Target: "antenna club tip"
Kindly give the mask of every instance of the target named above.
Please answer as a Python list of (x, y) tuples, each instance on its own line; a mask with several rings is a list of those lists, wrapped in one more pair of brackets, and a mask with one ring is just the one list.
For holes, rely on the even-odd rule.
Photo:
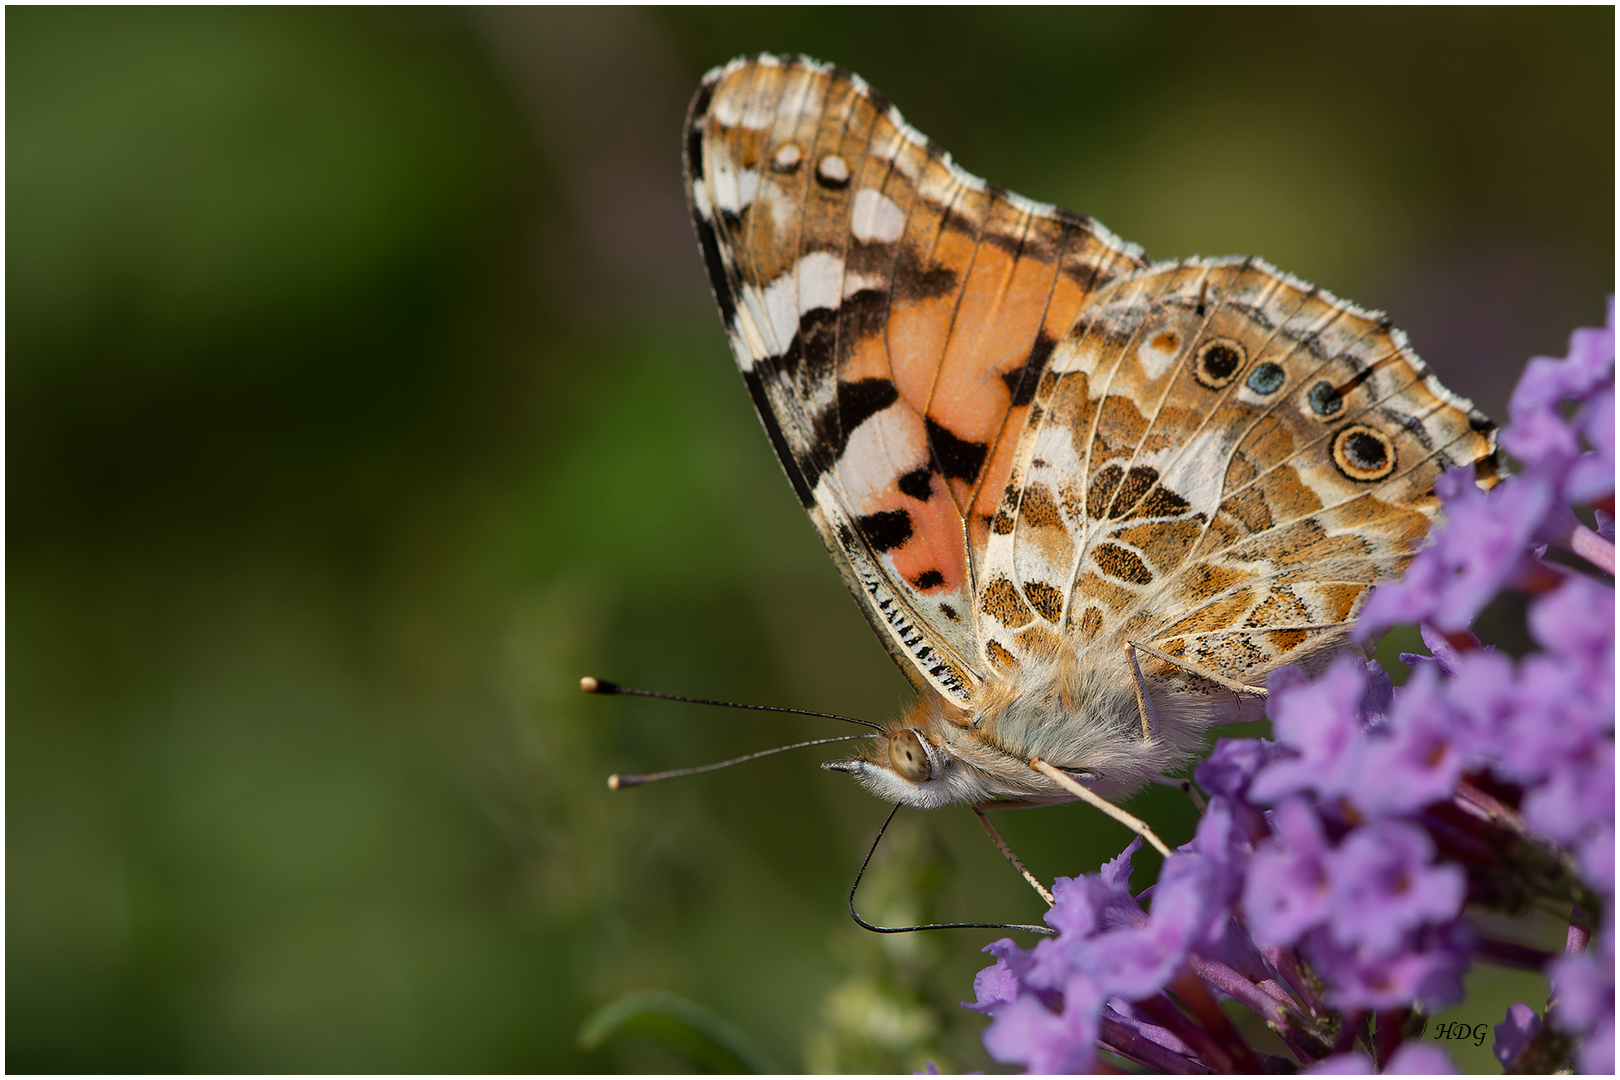
[(607, 784), (610, 789), (616, 791), (621, 789), (621, 779), (619, 774), (615, 773), (608, 777)]
[(580, 677), (579, 686), (582, 691), (586, 693), (596, 693), (598, 689), (599, 683), (597, 679), (591, 676)]
[(580, 678), (579, 684), (582, 691), (586, 693), (608, 695), (618, 693), (620, 689), (617, 684), (590, 676)]

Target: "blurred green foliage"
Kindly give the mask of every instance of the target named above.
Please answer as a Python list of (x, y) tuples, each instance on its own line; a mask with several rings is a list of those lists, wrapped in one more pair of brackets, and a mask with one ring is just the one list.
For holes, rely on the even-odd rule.
[[(643, 1039), (576, 1040), (591, 1011), (641, 989), (678, 993), (748, 1032), (779, 1062), (818, 1069), (985, 1068), (977, 1017), (960, 1009), (988, 933), (876, 939), (849, 924), (843, 894), (885, 809), (801, 753), (694, 780), (611, 794), (607, 773), (688, 765), (827, 732), (827, 724), (578, 695), (585, 672), (648, 687), (884, 717), (906, 688), (854, 609), (771, 458), (729, 360), (679, 208), (678, 119), (702, 70), (743, 51), (806, 51), (862, 72), (970, 168), (1028, 194), (1084, 209), (1158, 256), (1250, 252), (1395, 316), (1451, 385), (1498, 412), (1525, 355), (1560, 351), (1569, 327), (1597, 319), (1613, 278), (1613, 10), (849, 9), (520, 11), (8, 8), (7, 27), (7, 1069), (14, 1071), (545, 1071), (682, 1068), (702, 1063)], [(871, 917), (1033, 920), (1041, 906), (962, 811), (900, 816), (861, 893)], [(1080, 807), (998, 818), (1006, 838), (1042, 877), (1089, 870), (1124, 846), (1124, 831)], [(1181, 795), (1159, 789), (1132, 804), (1177, 843), (1195, 820)]]

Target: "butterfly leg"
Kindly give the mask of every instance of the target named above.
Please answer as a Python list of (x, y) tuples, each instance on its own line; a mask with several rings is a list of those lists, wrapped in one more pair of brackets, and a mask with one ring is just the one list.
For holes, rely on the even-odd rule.
[(1042, 884), (1024, 865), (999, 834), (980, 805), (974, 805), (973, 810), (990, 838), (1031, 886), (1038, 892), (1049, 907), (1056, 905), (1052, 895)]
[(1144, 741), (1151, 741), (1159, 726), (1158, 718), (1137, 659), (1134, 643), (1127, 642), (1125, 648), (1132, 672), (1136, 699), (1138, 705), (1142, 726)]
[(1138, 681), (1138, 700), (1144, 699), (1140, 672), (1136, 665), (1134, 651), (1140, 651), (1164, 662), (1240, 694), (1267, 698), (1268, 690), (1262, 686), (1253, 686), (1241, 683), (1140, 642), (1127, 642), (1126, 649), (1132, 652), (1132, 665)]
[(1170, 857), (1171, 851), (1145, 822), (1091, 791), (1062, 770), (1037, 757), (1030, 761), (1030, 767), (1058, 783), (1063, 788), (1133, 831), (1163, 856)]

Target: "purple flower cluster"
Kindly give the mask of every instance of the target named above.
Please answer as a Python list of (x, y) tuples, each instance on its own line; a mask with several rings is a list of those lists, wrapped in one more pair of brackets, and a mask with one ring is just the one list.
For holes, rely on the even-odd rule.
[[(1024, 1064), (1034, 1073), (1090, 1071), (1098, 1044), (1128, 1047), (1133, 1057), (1159, 1067), (1212, 1048), (1209, 1033), (1186, 1018), (1162, 993), (1192, 961), (1200, 968), (1229, 973), (1234, 984), (1248, 981), (1225, 963), (1232, 926), (1230, 907), (1240, 880), (1235, 872), (1232, 818), (1225, 804), (1217, 799), (1203, 819), (1196, 840), (1166, 862), (1155, 889), (1150, 917), (1127, 888), (1138, 840), (1097, 874), (1078, 879), (1058, 878), (1053, 890), (1056, 903), (1046, 920), (1060, 934), (1025, 952), (1008, 938), (986, 947), (998, 962), (976, 976), (974, 1008), (996, 1017), (985, 1035), (986, 1046), (998, 1060)], [(1259, 1060), (1244, 1046), (1227, 1065), (1257, 1066)], [(1245, 971), (1262, 969), (1264, 960), (1252, 953), (1236, 958)], [(1280, 1015), (1282, 996), (1267, 1011)], [(1185, 998), (1189, 990), (1183, 979), (1177, 990)]]
[[(1448, 472), (1435, 485), (1447, 517), (1399, 583), (1376, 590), (1363, 610), (1362, 638), (1398, 623), (1419, 623), (1430, 655), (1402, 654), (1414, 675), (1397, 691), (1380, 665), (1342, 657), (1313, 681), (1292, 668), (1274, 672), (1267, 685), (1276, 740), (1222, 740), (1195, 775), (1211, 799), (1194, 841), (1167, 859), (1146, 911), (1127, 888), (1133, 846), (1095, 876), (1058, 880), (1047, 922), (1060, 933), (1026, 952), (1005, 938), (987, 948), (998, 960), (977, 977), (975, 1008), (993, 1016), (984, 1040), (993, 1057), (1041, 1072), (1086, 1071), (1098, 1064), (1098, 1050), (1162, 1071), (1255, 1071), (1277, 1063), (1322, 1072), (1453, 1072), (1443, 1050), (1402, 1040), (1422, 1028), (1422, 1016), (1462, 998), (1461, 975), (1475, 959), (1545, 969), (1554, 993), (1545, 1014), (1517, 1004), (1497, 1031), (1496, 1054), (1505, 1064), (1551, 1072), (1573, 1055), (1582, 1072), (1614, 1071), (1614, 592), (1597, 571), (1613, 574), (1613, 298), (1604, 330), (1577, 330), (1566, 360), (1533, 359), (1515, 392), (1502, 442), (1524, 469), (1486, 492), (1467, 469)], [(1465, 907), (1517, 911), (1560, 904), (1572, 918), (1567, 951), (1556, 958), (1471, 932)], [(1528, 628), (1538, 650), (1517, 660), (1482, 646), (1467, 627), (1503, 588), (1529, 592)], [(1233, 998), (1261, 1016), (1283, 1039), (1298, 1062), (1269, 1063), (1245, 1044), (1215, 1002)], [(1588, 529), (1570, 512), (1571, 501), (1594, 508), (1599, 529)], [(1549, 543), (1584, 559), (1549, 560)]]

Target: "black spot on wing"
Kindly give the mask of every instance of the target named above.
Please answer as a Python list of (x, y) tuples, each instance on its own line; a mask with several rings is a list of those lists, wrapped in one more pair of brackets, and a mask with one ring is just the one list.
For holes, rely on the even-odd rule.
[(1092, 477), (1087, 489), (1086, 502), (1086, 513), (1088, 518), (1094, 521), (1102, 518), (1106, 511), (1110, 500), (1124, 475), (1123, 469), (1118, 464), (1109, 464)]
[(1125, 516), (1147, 493), (1155, 485), (1159, 475), (1154, 468), (1143, 466), (1132, 466), (1124, 475), (1108, 513), (1108, 517), (1116, 519)]
[(843, 436), (839, 448), (841, 452), (848, 435), (872, 416), (893, 404), (898, 398), (897, 390), (891, 380), (880, 378), (868, 378), (851, 382), (839, 382), (836, 395)]
[(927, 502), (932, 496), (931, 469), (927, 466), (922, 466), (901, 476), (898, 481), (898, 486), (901, 492), (920, 501)]
[(840, 362), (846, 360), (860, 340), (874, 333), (881, 331), (888, 316), (889, 297), (887, 292), (881, 289), (869, 288), (860, 290), (844, 298), (838, 308), (840, 319)]
[(814, 384), (833, 377), (839, 364), (864, 337), (880, 329), (887, 314), (888, 298), (886, 293), (873, 289), (863, 289), (846, 298), (835, 308), (815, 308), (801, 314), (794, 337), (783, 354), (772, 362), (786, 377)]
[(884, 552), (901, 546), (913, 535), (914, 529), (910, 514), (903, 510), (890, 510), (857, 517), (855, 525), (872, 549), (878, 552)]
[(791, 378), (817, 382), (831, 377), (835, 374), (838, 312), (828, 308), (815, 308), (801, 314), (795, 335), (779, 362), (782, 371)]
[(1047, 334), (1043, 325), (1038, 331), (1034, 342), (1022, 367), (1003, 373), (1001, 377), (1009, 390), (1012, 406), (1017, 407), (1027, 405), (1033, 401), (1041, 377), (1055, 348), (1056, 341)]
[(1154, 486), (1136, 507), (1132, 517), (1178, 517), (1186, 513), (1191, 504), (1184, 498), (1162, 486)]
[(920, 574), (913, 580), (913, 584), (920, 590), (926, 590), (944, 583), (945, 579), (942, 573), (936, 569), (930, 569)]
[(949, 479), (975, 479), (982, 468), (989, 448), (983, 443), (963, 440), (929, 417), (926, 421), (927, 435), (942, 474)]
[(928, 266), (917, 256), (909, 245), (902, 245), (901, 253), (895, 264), (892, 278), (894, 298), (901, 301), (934, 299), (953, 294), (959, 288), (959, 280), (955, 271), (948, 267), (939, 265)]

